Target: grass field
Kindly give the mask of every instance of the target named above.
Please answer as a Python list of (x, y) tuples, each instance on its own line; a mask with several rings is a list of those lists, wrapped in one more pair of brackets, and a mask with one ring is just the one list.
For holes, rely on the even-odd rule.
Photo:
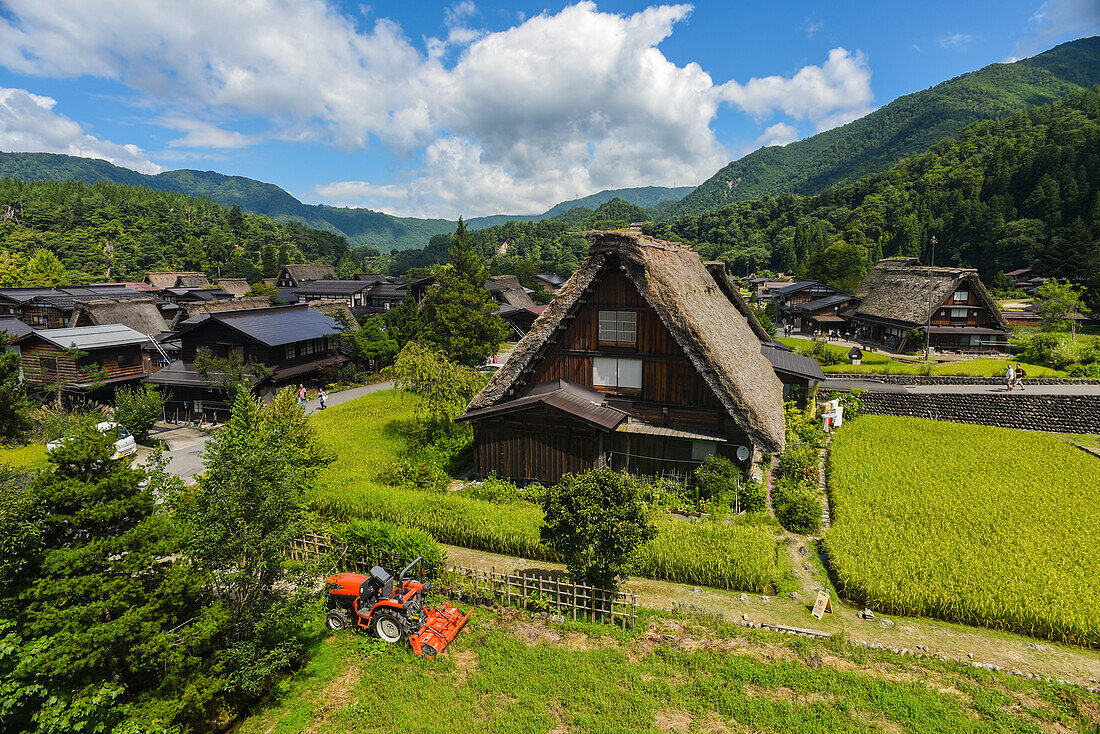
[[(864, 351), (860, 366), (850, 364), (847, 356), (848, 348), (832, 344), (826, 344), (826, 348), (844, 360), (839, 364), (822, 366), (823, 372), (830, 373), (888, 374), (895, 375), (921, 375), (926, 374), (923, 364), (896, 360), (880, 353)], [(1015, 360), (988, 358), (981, 358), (956, 362), (941, 362), (934, 364), (927, 373), (934, 376), (1002, 377), (1006, 371), (1009, 363), (1016, 364)], [(1066, 372), (1042, 366), (1022, 363), (1027, 375), (1034, 378), (1065, 377)], [(813, 344), (812, 340), (782, 337), (778, 340), (794, 349), (807, 349)]]
[(0, 464), (6, 464), (26, 469), (38, 469), (47, 466), (45, 444), (29, 444), (24, 446), (0, 447)]
[[(436, 493), (389, 486), (382, 479), (386, 469), (407, 447), (398, 425), (412, 415), (414, 401), (408, 394), (386, 391), (338, 405), (311, 418), (324, 441), (340, 459), (320, 475), (318, 494), (310, 498), (313, 506), (327, 515), (343, 519), (357, 518), (385, 520), (426, 530), (439, 542), (539, 560), (558, 560), (538, 541), (543, 512), (529, 502), (500, 505), (451, 493)], [(638, 550), (636, 573), (648, 577), (716, 587), (761, 592), (770, 590), (778, 575), (778, 553), (774, 527), (717, 523), (693, 523), (664, 515), (658, 519), (658, 537)]]
[(834, 525), (825, 538), (838, 587), (844, 595), (887, 613), (935, 617), (1093, 647), (1100, 644), (1100, 460), (1053, 435), (911, 418), (864, 416), (839, 431), (832, 446), (830, 484)]
[(589, 732), (901, 732), (1001, 732), (1086, 731), (1100, 710), (1100, 695), (929, 660), (920, 661), (838, 644), (767, 635), (703, 619), (647, 616), (632, 633), (573, 623), (553, 625), (511, 611), (500, 614), (478, 610), (443, 658), (418, 660), (408, 648), (392, 648), (356, 632), (338, 633), (317, 644), (308, 666), (276, 687), (268, 701), (241, 724), (237, 734), (389, 732), (425, 734)]

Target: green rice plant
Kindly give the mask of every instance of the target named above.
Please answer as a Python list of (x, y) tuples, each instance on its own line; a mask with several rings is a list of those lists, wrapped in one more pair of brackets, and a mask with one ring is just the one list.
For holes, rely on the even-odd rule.
[(882, 612), (940, 618), (1086, 646), (1100, 645), (1100, 460), (1054, 435), (911, 418), (865, 416), (838, 432), (832, 447), (830, 481), (833, 525), (825, 541), (841, 593)]
[[(415, 409), (414, 397), (398, 392), (380, 392), (336, 406), (311, 417), (327, 447), (337, 455), (336, 462), (321, 472), (309, 499), (317, 513), (338, 520), (380, 520), (426, 531), (439, 542), (496, 553), (549, 561), (560, 560), (540, 542), (539, 531), (543, 518), (541, 508), (530, 502), (496, 503), (468, 495), (466, 490), (455, 492), (432, 492), (386, 484), (389, 467), (409, 449), (402, 426)], [(676, 517), (657, 517), (658, 537), (638, 549), (634, 567), (638, 575), (692, 584), (741, 589), (762, 593), (770, 590), (778, 572), (774, 528), (738, 523), (690, 522)]]
[(38, 469), (48, 466), (45, 445), (41, 443), (34, 443), (21, 446), (0, 447), (0, 464), (6, 464), (23, 469)]

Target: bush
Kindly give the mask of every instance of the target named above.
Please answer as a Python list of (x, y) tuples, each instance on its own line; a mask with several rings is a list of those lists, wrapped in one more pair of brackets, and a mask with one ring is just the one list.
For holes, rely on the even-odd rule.
[(1063, 335), (1045, 332), (1042, 332), (1027, 336), (1016, 339), (1017, 359), (1026, 362), (1043, 365), (1059, 369), (1075, 361), (1075, 356), (1071, 345)]
[(775, 484), (772, 497), (776, 515), (783, 526), (792, 532), (802, 534), (816, 533), (820, 528), (822, 509), (819, 493), (816, 488), (795, 481), (785, 477)]
[(422, 456), (415, 455), (395, 462), (383, 475), (383, 480), (388, 483), (431, 492), (444, 492), (451, 481), (449, 474), (437, 463)]
[(825, 441), (825, 435), (820, 425), (807, 411), (800, 408), (793, 402), (786, 402), (785, 407), (785, 419), (786, 441), (788, 445), (800, 445), (818, 447), (823, 446)]
[(388, 522), (372, 520), (368, 521), (355, 520), (336, 530), (333, 539), (347, 544), (346, 558), (350, 561), (383, 566), (394, 575), (418, 557), (424, 558), (425, 575), (429, 578), (438, 578), (445, 568), (445, 553), (432, 536), (424, 530), (406, 527)]
[(114, 413), (114, 420), (124, 426), (139, 440), (144, 439), (151, 428), (162, 415), (164, 405), (170, 399), (168, 395), (163, 395), (150, 384), (132, 388), (123, 387), (116, 390)]
[(786, 448), (779, 456), (777, 468), (781, 477), (816, 487), (819, 479), (819, 456), (817, 447), (808, 445), (793, 445)]
[(99, 406), (83, 409), (68, 410), (52, 405), (47, 405), (33, 410), (30, 416), (34, 426), (31, 433), (32, 440), (42, 443), (74, 434), (79, 426), (86, 424), (94, 425), (107, 419), (106, 410)]
[(855, 389), (849, 392), (831, 392), (827, 397), (828, 401), (838, 400), (840, 405), (843, 409), (843, 418), (845, 421), (852, 420), (862, 415), (864, 406), (862, 396), (867, 390)]
[(741, 470), (731, 461), (724, 457), (714, 455), (707, 458), (695, 471), (694, 499), (698, 502), (720, 503), (731, 506), (740, 512), (756, 512), (765, 508), (766, 500), (763, 491), (753, 489), (751, 485), (743, 482)]

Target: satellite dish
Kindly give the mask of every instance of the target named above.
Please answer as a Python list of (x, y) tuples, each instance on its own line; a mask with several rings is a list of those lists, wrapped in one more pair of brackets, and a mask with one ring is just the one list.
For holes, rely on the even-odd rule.
[(751, 453), (750, 449), (746, 446), (737, 446), (736, 455), (737, 459), (743, 462), (749, 460)]

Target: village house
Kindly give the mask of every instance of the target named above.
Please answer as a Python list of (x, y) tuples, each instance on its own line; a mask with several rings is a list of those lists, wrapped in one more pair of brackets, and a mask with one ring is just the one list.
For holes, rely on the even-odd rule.
[(336, 280), (337, 276), (332, 265), (322, 264), (289, 264), (281, 267), (280, 271), (275, 279), (274, 284), (277, 288), (297, 288), (317, 280)]
[(515, 275), (498, 275), (489, 277), (485, 282), (485, 286), (493, 300), (499, 304), (499, 314), (513, 332), (514, 338), (524, 336), (531, 328), (538, 316), (537, 305)]
[(40, 390), (57, 388), (66, 394), (94, 395), (108, 398), (118, 385), (140, 380), (154, 369), (141, 348), (150, 339), (146, 335), (120, 323), (80, 327), (36, 330), (20, 339), (24, 375), (27, 385), (32, 389)]
[(234, 299), (244, 298), (251, 289), (251, 287), (246, 278), (221, 278), (216, 281), (216, 286), (221, 290), (230, 294)]
[(771, 299), (776, 305), (780, 323), (791, 325), (796, 331), (809, 332), (843, 328), (848, 321), (843, 312), (856, 301), (855, 296), (821, 281), (809, 280), (786, 285), (771, 291)]
[(330, 280), (326, 279), (312, 281), (296, 289), (297, 303), (304, 303), (317, 300), (344, 300), (349, 308), (356, 308), (366, 305), (366, 294), (375, 287), (375, 283), (369, 281), (351, 280)]
[(121, 300), (149, 298), (149, 294), (137, 291), (122, 284), (103, 284), (92, 286), (59, 286), (55, 288), (0, 288), (0, 315), (15, 315), (28, 325), (36, 329), (63, 328), (70, 326), (77, 303), (106, 298)]
[(169, 288), (207, 288), (211, 287), (204, 273), (196, 271), (187, 271), (185, 272), (150, 272), (145, 275), (144, 282), (159, 292)]
[(96, 326), (115, 324), (121, 324), (149, 336), (155, 336), (168, 331), (168, 327), (153, 298), (145, 298), (119, 299), (115, 298), (99, 299), (76, 303), (69, 327)]
[(480, 476), (495, 475), (515, 481), (555, 482), (565, 473), (608, 467), (644, 474), (688, 477), (707, 456), (718, 453), (748, 467), (753, 457), (782, 450), (784, 442), (783, 387), (761, 350), (761, 341), (690, 248), (630, 232), (593, 232), (590, 254), (460, 419), (475, 428), (475, 472)]
[(535, 280), (542, 289), (548, 293), (555, 294), (561, 287), (565, 283), (566, 279), (554, 273), (539, 273), (535, 275)]
[(1004, 352), (1008, 350), (1008, 325), (992, 297), (974, 269), (922, 266), (917, 259), (889, 258), (878, 262), (860, 284), (856, 295), (861, 300), (852, 318), (859, 339), (880, 343), (896, 351), (903, 351), (909, 346), (913, 330), (923, 331), (928, 324), (930, 346), (937, 351), (971, 353)]
[(163, 369), (147, 378), (146, 382), (166, 388), (173, 394), (165, 413), (172, 419), (219, 421), (227, 419), (229, 408), (223, 391), (194, 367), (195, 359), (200, 350), (207, 350), (213, 357), (224, 358), (234, 351), (245, 361), (264, 365), (266, 374), (253, 381), (253, 387), (262, 398), (282, 387), (312, 380), (323, 370), (347, 361), (340, 353), (340, 323), (305, 304), (286, 306), (208, 312), (204, 318), (185, 326), (164, 341), (178, 343), (179, 358)]

